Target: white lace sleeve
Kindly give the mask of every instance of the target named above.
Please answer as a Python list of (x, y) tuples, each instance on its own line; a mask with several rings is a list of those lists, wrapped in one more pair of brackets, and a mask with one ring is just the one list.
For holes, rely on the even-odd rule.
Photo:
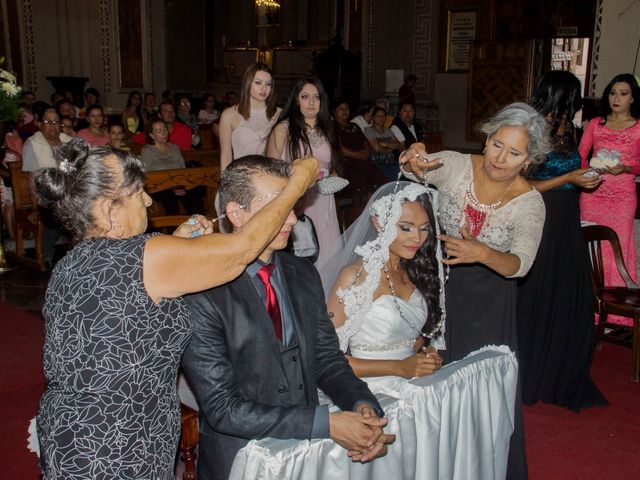
[(516, 278), (525, 276), (530, 269), (535, 259), (542, 235), (546, 212), (544, 203), (541, 195), (537, 192), (525, 201), (527, 202), (521, 202), (513, 212), (513, 221), (514, 225), (513, 238), (513, 242), (509, 253), (516, 255), (520, 260), (520, 268), (516, 273), (508, 278)]
[[(437, 187), (439, 191), (444, 191), (448, 189), (450, 185), (455, 184), (466, 171), (470, 162), (470, 155), (452, 151), (440, 151), (442, 152), (432, 153), (427, 156), (428, 161), (432, 161), (436, 159), (441, 159), (443, 163), (441, 167), (428, 172), (426, 178), (426, 183)], [(414, 181), (423, 182), (424, 179), (418, 179), (414, 174), (403, 171), (404, 176)]]

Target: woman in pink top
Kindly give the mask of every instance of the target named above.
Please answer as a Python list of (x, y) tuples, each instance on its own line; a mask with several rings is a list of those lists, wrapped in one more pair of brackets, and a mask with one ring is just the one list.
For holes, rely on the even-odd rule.
[[(289, 161), (311, 155), (319, 160), (321, 175), (342, 174), (342, 158), (339, 144), (331, 117), (328, 97), (320, 80), (314, 77), (309, 77), (298, 81), (292, 90), (279, 121), (274, 128), (269, 139), (267, 156), (284, 159)], [(319, 255), (315, 265), (319, 269), (332, 257), (339, 245), (340, 234), (334, 195), (326, 195), (310, 190), (304, 198), (304, 213), (312, 219), (317, 234), (319, 246)]]
[(81, 130), (78, 132), (77, 136), (85, 140), (90, 147), (93, 148), (107, 145), (109, 141), (109, 136), (107, 132), (103, 127), (104, 116), (102, 107), (98, 105), (92, 105), (86, 108), (86, 118), (89, 123), (89, 127)]
[[(617, 166), (606, 167), (607, 171), (605, 179), (595, 191), (582, 193), (580, 200), (581, 219), (611, 227), (619, 236), (626, 265), (634, 281), (637, 279), (636, 262), (636, 249), (634, 239), (634, 219), (637, 203), (635, 177), (640, 174), (640, 97), (640, 89), (634, 77), (630, 74), (622, 74), (614, 77), (604, 90), (602, 100), (603, 116), (590, 121), (584, 131), (579, 147), (583, 168), (587, 168), (589, 152), (593, 149), (593, 158), (605, 150), (618, 153), (620, 162)], [(605, 264), (605, 286), (621, 286), (625, 285), (617, 271), (611, 250), (606, 245), (603, 249), (603, 260)], [(632, 321), (623, 317), (609, 316), (608, 322), (631, 325)]]
[(246, 70), (243, 79), (239, 104), (228, 108), (222, 113), (220, 121), (219, 132), (221, 151), (221, 172), (235, 159), (252, 154), (264, 155), (265, 151), (267, 138), (278, 117), (281, 110), (275, 106), (275, 93), (271, 71), (268, 66), (259, 62), (251, 64)]

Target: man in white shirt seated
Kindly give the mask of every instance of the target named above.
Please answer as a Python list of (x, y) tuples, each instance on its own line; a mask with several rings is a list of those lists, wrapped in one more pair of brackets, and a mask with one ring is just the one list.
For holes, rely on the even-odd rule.
[(414, 143), (421, 141), (423, 136), (421, 128), (415, 121), (415, 110), (413, 104), (409, 102), (404, 102), (399, 105), (398, 113), (392, 124), (391, 129), (394, 135), (403, 145), (403, 149), (407, 149)]

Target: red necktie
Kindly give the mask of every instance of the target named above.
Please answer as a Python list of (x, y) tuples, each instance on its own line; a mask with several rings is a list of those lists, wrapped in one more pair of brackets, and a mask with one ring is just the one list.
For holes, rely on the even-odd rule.
[(280, 309), (276, 293), (270, 281), (270, 276), (275, 268), (275, 264), (271, 263), (263, 266), (258, 272), (258, 276), (265, 285), (266, 297), (266, 308), (269, 315), (271, 317), (275, 333), (278, 339), (282, 342), (282, 325)]

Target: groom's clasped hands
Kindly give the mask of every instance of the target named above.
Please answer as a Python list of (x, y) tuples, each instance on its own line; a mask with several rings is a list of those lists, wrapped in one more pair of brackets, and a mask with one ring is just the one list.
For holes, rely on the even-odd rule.
[(332, 440), (348, 450), (348, 456), (355, 462), (360, 462), (364, 463), (387, 454), (387, 446), (395, 441), (395, 435), (384, 433), (383, 428), (389, 421), (385, 418), (379, 418), (371, 406), (367, 404), (360, 404), (355, 412), (338, 412), (329, 414), (330, 435)]

